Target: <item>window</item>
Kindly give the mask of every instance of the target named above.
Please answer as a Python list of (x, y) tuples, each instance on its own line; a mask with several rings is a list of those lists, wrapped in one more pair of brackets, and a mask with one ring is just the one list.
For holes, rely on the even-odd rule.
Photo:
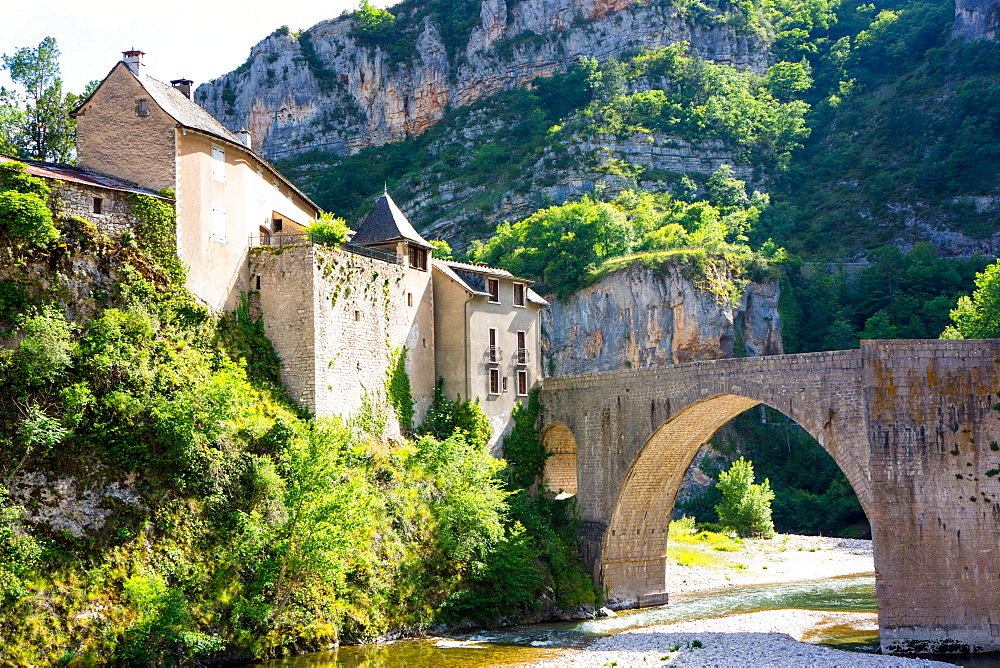
[(528, 374), (526, 370), (519, 370), (517, 373), (517, 396), (528, 396)]
[(256, 276), (255, 279), (255, 287), (256, 291), (261, 289), (261, 285), (260, 276)]
[(522, 283), (515, 283), (513, 285), (513, 303), (515, 307), (525, 307), (525, 285)]
[(508, 379), (506, 376), (502, 378), (502, 392), (506, 393), (508, 390)]
[(524, 365), (527, 364), (526, 335), (525, 331), (517, 331), (517, 340), (516, 363), (520, 365)]
[(226, 242), (227, 225), (226, 220), (226, 212), (224, 208), (220, 207), (212, 207), (211, 235), (211, 240), (219, 242)]
[(276, 217), (273, 220), (273, 229), (276, 233), (282, 231), (283, 223), (283, 219)]
[(149, 116), (148, 101), (145, 99), (137, 99), (135, 107), (136, 115), (142, 117)]
[(211, 171), (213, 180), (224, 183), (226, 179), (226, 159), (224, 149), (214, 146), (212, 148), (212, 164)]
[(361, 318), (361, 314), (360, 310), (355, 310), (354, 315), (354, 320), (359, 322)]
[(492, 367), (489, 371), (489, 393), (492, 395), (500, 395), (500, 370)]
[(408, 306), (412, 307), (413, 305), (413, 294), (411, 293), (407, 293), (407, 298)]
[(488, 301), (492, 303), (500, 303), (499, 279), (486, 278), (487, 288), (489, 295)]
[(103, 199), (95, 197), (93, 200), (93, 213), (98, 214), (102, 214), (103, 204)]
[(490, 362), (495, 363), (499, 360), (499, 350), (497, 344), (497, 336), (498, 332), (496, 328), (489, 328), (489, 337), (488, 358)]
[(410, 267), (423, 271), (427, 271), (427, 251), (426, 249), (413, 246), (409, 246), (409, 259)]

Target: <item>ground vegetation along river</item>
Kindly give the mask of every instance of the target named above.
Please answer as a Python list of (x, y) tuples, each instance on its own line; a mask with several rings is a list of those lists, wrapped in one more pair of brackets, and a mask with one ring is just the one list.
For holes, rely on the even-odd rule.
[(609, 666), (709, 665), (714, 666), (946, 666), (955, 664), (877, 655), (878, 638), (871, 541), (781, 535), (770, 540), (674, 542), (670, 549), (669, 578), (672, 594), (670, 605), (579, 622), (552, 623), (404, 640), (389, 644), (349, 647), (289, 659), (274, 665), (385, 668), (401, 666)]

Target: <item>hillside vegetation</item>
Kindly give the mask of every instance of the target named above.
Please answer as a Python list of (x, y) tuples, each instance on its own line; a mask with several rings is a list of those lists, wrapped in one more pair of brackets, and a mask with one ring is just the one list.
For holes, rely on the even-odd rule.
[(521, 454), (508, 467), (485, 452), (489, 429), (477, 405), (437, 399), (428, 426), (403, 444), (382, 438), (386, 410), (406, 410), (408, 384), (396, 369), (384, 388), (395, 409), (373, 399), (355, 422), (313, 419), (293, 406), (277, 383), (278, 361), (247, 301), (232, 314), (212, 315), (182, 288), (183, 270), (171, 251), (174, 221), (170, 204), (139, 196), (131, 204), (143, 222), (138, 231), (110, 239), (83, 218), (63, 218), (47, 206), (46, 185), (9, 162), (0, 174), (0, 407), (0, 470), (5, 490), (0, 499), (0, 664), (39, 665), (73, 661), (143, 665), (273, 656), (452, 621), (490, 622), (537, 618), (596, 601), (587, 570), (579, 559), (565, 504), (526, 494), (544, 459), (534, 431), (537, 400), (520, 412), (508, 452)]

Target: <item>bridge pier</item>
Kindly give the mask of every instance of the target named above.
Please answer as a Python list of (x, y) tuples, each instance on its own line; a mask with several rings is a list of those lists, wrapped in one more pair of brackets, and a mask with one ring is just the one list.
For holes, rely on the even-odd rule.
[(838, 463), (858, 495), (873, 528), (878, 612), (884, 653), (1000, 652), (1000, 414), (994, 408), (1000, 386), (1000, 340), (978, 341), (864, 341), (860, 350), (723, 360), (544, 379), (542, 384), (543, 424), (560, 423), (575, 442), (581, 548), (598, 584), (619, 607), (653, 605), (665, 599), (670, 587), (665, 574), (667, 531), (677, 490), (695, 454), (720, 426), (750, 406), (762, 402), (785, 413), (813, 435)]

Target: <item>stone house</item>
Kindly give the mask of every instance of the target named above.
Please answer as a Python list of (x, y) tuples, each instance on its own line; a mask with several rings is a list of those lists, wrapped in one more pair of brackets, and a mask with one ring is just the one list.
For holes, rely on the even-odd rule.
[(516, 277), (506, 270), (433, 258), (434, 319), (436, 330), (435, 376), (443, 378), (446, 396), (457, 395), (464, 399), (479, 399), (495, 433), (492, 446), (496, 449), (499, 438), (510, 426), (510, 416), (517, 402), (525, 399), (541, 378), (540, 349), (540, 310), (548, 303), (530, 288), (531, 281)]
[(0, 156), (0, 162), (18, 162), (24, 165), (26, 173), (46, 180), (51, 189), (50, 200), (56, 210), (66, 217), (75, 216), (82, 217), (94, 224), (99, 231), (115, 238), (128, 231), (134, 231), (138, 221), (132, 210), (128, 195), (135, 194), (165, 199), (153, 191), (138, 187), (133, 183), (108, 175), (77, 167)]
[(146, 75), (142, 51), (130, 50), (109, 73), (94, 92), (71, 113), (77, 120), (77, 150), (79, 167), (133, 182), (142, 188), (156, 192), (169, 189), (176, 201), (178, 255), (188, 268), (187, 288), (214, 309), (231, 309), (238, 303), (240, 293), (249, 291), (248, 247), (277, 234), (296, 234), (320, 213), (317, 205), (250, 148), (248, 133), (233, 133), (190, 99), (192, 81), (180, 78), (167, 84)]

